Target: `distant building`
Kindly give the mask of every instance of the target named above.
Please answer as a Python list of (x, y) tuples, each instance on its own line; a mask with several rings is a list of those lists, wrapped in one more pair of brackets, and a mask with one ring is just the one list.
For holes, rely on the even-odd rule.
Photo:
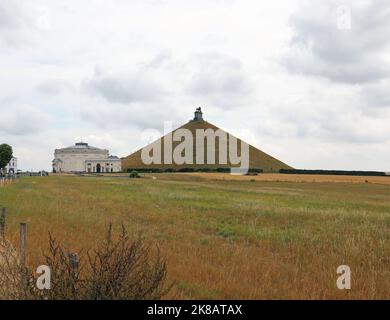
[(17, 173), (17, 159), (16, 157), (12, 157), (11, 161), (9, 163), (4, 169), (4, 173), (7, 174), (13, 174)]
[(52, 161), (53, 173), (79, 172), (94, 173), (117, 172), (121, 172), (121, 159), (115, 156), (109, 155), (109, 151), (105, 149), (101, 149), (87, 145), (88, 143), (81, 142), (66, 148), (56, 149), (54, 153), (54, 160)]

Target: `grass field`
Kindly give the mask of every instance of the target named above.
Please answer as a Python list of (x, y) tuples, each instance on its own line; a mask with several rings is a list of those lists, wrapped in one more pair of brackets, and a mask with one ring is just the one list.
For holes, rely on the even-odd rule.
[[(16, 245), (18, 237), (18, 223), (28, 222), (28, 260), (30, 265), (41, 265), (41, 253), (47, 249), (47, 235), (49, 230), (72, 251), (92, 248), (101, 241), (105, 225), (111, 221), (119, 228), (121, 221), (134, 236), (141, 232), (152, 243), (157, 243), (167, 258), (169, 279), (176, 281), (175, 290), (166, 298), (213, 299), (284, 299), (390, 298), (390, 178), (352, 177), (273, 175), (260, 175), (256, 177), (232, 177), (226, 174), (158, 174), (137, 179), (110, 177), (76, 177), (70, 176), (26, 177), (14, 184), (0, 189), (0, 205), (8, 208), (7, 234)], [(336, 267), (343, 264), (350, 266), (352, 271), (352, 290), (338, 290), (336, 286)]]

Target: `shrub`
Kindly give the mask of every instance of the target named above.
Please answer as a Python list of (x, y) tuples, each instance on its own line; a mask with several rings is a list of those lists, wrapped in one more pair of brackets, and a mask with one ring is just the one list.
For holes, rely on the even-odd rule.
[(158, 247), (156, 257), (152, 258), (152, 250), (145, 244), (144, 240), (140, 237), (133, 241), (130, 240), (123, 225), (119, 235), (115, 240), (112, 234), (112, 225), (110, 224), (107, 230), (105, 239), (97, 249), (88, 252), (84, 255), (76, 255), (81, 258), (76, 262), (70, 258), (71, 254), (67, 251), (49, 233), (49, 252), (45, 257), (46, 264), (51, 268), (51, 290), (38, 290), (35, 286), (36, 278), (27, 268), (23, 268), (15, 251), (8, 242), (3, 242), (0, 247), (0, 299), (40, 299), (63, 300), (69, 299), (76, 300), (100, 300), (123, 299), (135, 300), (146, 299), (159, 299), (169, 292), (173, 285), (166, 286), (166, 262), (161, 256)]
[(161, 169), (157, 168), (130, 168), (126, 170), (128, 172), (126, 173), (131, 173), (132, 171), (136, 171), (140, 173), (161, 173), (162, 171)]
[(21, 269), (19, 259), (17, 253), (14, 249), (12, 245), (7, 241), (1, 237), (0, 240), (0, 299), (14, 299), (19, 298), (21, 291), (22, 291), (20, 286), (21, 282)]
[(131, 178), (140, 178), (140, 176), (138, 172), (139, 171), (134, 170), (132, 171), (131, 172), (129, 176)]

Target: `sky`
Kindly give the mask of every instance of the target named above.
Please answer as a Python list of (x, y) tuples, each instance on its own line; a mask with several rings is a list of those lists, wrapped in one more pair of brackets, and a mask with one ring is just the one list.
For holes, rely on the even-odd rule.
[(205, 119), (296, 168), (317, 169), (372, 170), (390, 171), (390, 2), (385, 0), (368, 1), (298, 0), (283, 1), (237, 0), (132, 0), (92, 1), (56, 0), (44, 1), (0, 0), (0, 142), (12, 145), (22, 170), (51, 170), (54, 149), (69, 146), (81, 140), (94, 146), (109, 149), (111, 154), (124, 157), (145, 145), (144, 132), (151, 129), (163, 130), (164, 120), (180, 126), (192, 118), (196, 107), (202, 107)]

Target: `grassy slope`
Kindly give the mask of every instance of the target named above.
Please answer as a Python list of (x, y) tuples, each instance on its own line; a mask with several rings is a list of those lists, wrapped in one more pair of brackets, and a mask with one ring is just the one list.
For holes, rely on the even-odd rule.
[[(174, 164), (146, 165), (142, 162), (141, 155), (141, 149), (130, 155), (122, 160), (122, 166), (123, 170), (130, 168), (132, 169), (137, 168), (173, 168), (177, 169), (187, 167), (198, 167), (200, 166), (210, 168), (229, 167), (236, 166), (229, 163), (225, 165), (218, 162), (219, 155), (218, 138), (216, 144), (216, 152), (215, 156), (217, 165), (208, 164), (200, 165), (196, 164), (196, 153), (195, 142), (193, 148), (193, 165), (189, 164), (180, 165)], [(280, 169), (289, 169), (291, 167), (277, 159), (250, 145), (249, 148), (249, 167), (252, 168), (262, 169), (266, 172), (279, 172)], [(192, 121), (173, 131), (180, 129), (187, 129), (191, 132), (193, 137), (196, 137), (196, 130), (199, 129), (208, 130), (206, 129), (218, 130), (219, 128), (212, 124), (205, 121), (201, 122)], [(165, 137), (160, 138), (162, 149), (162, 159), (164, 159), (164, 141)], [(206, 158), (206, 164), (207, 162), (207, 143), (205, 142), (204, 154)], [(239, 151), (241, 147), (241, 141), (239, 138), (237, 141), (238, 149)], [(181, 143), (179, 142), (173, 142), (173, 149)]]
[[(124, 222), (133, 235), (141, 231), (150, 239), (158, 242), (167, 258), (170, 278), (177, 281), (177, 298), (390, 298), (390, 186), (375, 184), (320, 183), (256, 181), (222, 181), (206, 180), (200, 176), (177, 174), (157, 175), (157, 180), (147, 179), (52, 177), (24, 178), (16, 184), (0, 189), (0, 205), (8, 207), (8, 234), (16, 244), (19, 222), (28, 221), (28, 246), (29, 262), (34, 265), (42, 263), (38, 258), (45, 249), (49, 230), (72, 250), (87, 249), (100, 242), (106, 222), (111, 221), (118, 223)], [(336, 267), (347, 263), (352, 269), (352, 289), (348, 292), (335, 289)]]

